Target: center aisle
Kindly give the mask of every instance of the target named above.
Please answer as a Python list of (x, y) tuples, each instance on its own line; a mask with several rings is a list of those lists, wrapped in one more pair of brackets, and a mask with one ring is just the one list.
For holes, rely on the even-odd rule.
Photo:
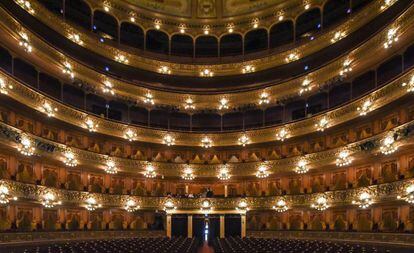
[(210, 246), (209, 246), (207, 242), (204, 242), (203, 244), (198, 251), (198, 253), (213, 253), (215, 252), (213, 248)]

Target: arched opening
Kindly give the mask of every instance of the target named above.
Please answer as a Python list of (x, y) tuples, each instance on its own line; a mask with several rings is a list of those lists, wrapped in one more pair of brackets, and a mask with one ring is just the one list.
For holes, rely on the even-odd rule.
[(210, 36), (201, 36), (196, 39), (195, 50), (195, 56), (198, 57), (218, 57), (218, 41), (216, 37)]
[(402, 73), (402, 56), (398, 55), (397, 55), (385, 62), (380, 65), (377, 70), (377, 86), (380, 86), (385, 84), (397, 76), (401, 73)]
[(169, 39), (167, 34), (161, 31), (155, 30), (148, 30), (146, 34), (146, 49), (149, 51), (158, 53), (167, 54), (169, 53)]
[(259, 51), (264, 50), (268, 48), (268, 34), (266, 30), (264, 29), (257, 29), (255, 30), (249, 31), (245, 36), (245, 44), (244, 42), (245, 51), (244, 49), (245, 54), (246, 54)]
[(351, 97), (351, 87), (350, 83), (344, 83), (342, 84), (331, 87), (331, 88), (329, 92), (329, 107), (332, 108), (350, 101)]
[(120, 42), (123, 44), (136, 48), (140, 49), (144, 49), (144, 33), (141, 27), (138, 26), (130, 23), (125, 22), (121, 24), (120, 31)]
[(326, 28), (333, 25), (346, 18), (348, 14), (348, 10), (350, 10), (350, 0), (328, 0), (324, 6), (323, 13), (323, 27)]
[(58, 79), (43, 73), (39, 73), (39, 89), (46, 94), (59, 100), (60, 100), (61, 96), (61, 84)]
[(239, 112), (229, 112), (231, 113), (224, 114), (223, 117), (223, 130), (239, 130), (243, 129), (243, 113)]
[(84, 97), (85, 95), (83, 90), (81, 89), (68, 84), (64, 84), (63, 87), (63, 102), (75, 107), (83, 110), (85, 109), (84, 106)]
[(352, 96), (353, 98), (357, 98), (366, 94), (375, 88), (375, 71), (370, 71), (368, 72), (363, 74), (355, 78), (352, 82)]
[(318, 32), (321, 27), (321, 13), (319, 9), (318, 8), (314, 8), (302, 14), (297, 18), (296, 23), (296, 39), (298, 40), (302, 38), (312, 37), (314, 33)]
[(167, 111), (156, 109), (150, 111), (150, 125), (151, 127), (155, 127), (167, 129), (168, 128), (169, 114)]
[(307, 101), (306, 108), (307, 106), (307, 116), (309, 117), (313, 115), (323, 111), (327, 109), (327, 102), (328, 96), (326, 92), (321, 92), (309, 97)]
[(0, 47), (0, 68), (7, 72), (11, 73), (12, 71), (12, 57), (8, 50), (2, 47)]
[(92, 12), (88, 4), (81, 0), (65, 0), (65, 18), (78, 25), (88, 30), (92, 29), (91, 28), (91, 18)]
[(279, 124), (283, 122), (283, 114), (284, 110), (283, 106), (278, 105), (276, 106), (270, 107), (265, 110), (265, 125), (267, 126)]
[(93, 28), (94, 32), (100, 33), (102, 37), (106, 38), (107, 39), (116, 40), (118, 37), (118, 24), (116, 19), (112, 16), (104, 12), (100, 11), (95, 11), (94, 14), (94, 19)]
[(271, 48), (275, 48), (282, 45), (288, 44), (294, 41), (294, 28), (292, 20), (288, 20), (283, 22), (273, 25), (270, 30), (270, 43), (269, 47)]
[(171, 54), (173, 55), (189, 57), (193, 57), (194, 51), (194, 46), (192, 36), (177, 34), (172, 36), (171, 41)]
[(243, 52), (243, 45), (242, 36), (239, 34), (227, 34), (229, 35), (224, 35), (220, 40), (220, 56), (230, 56), (241, 55)]
[(195, 131), (219, 131), (221, 128), (221, 116), (217, 114), (211, 113), (198, 113), (193, 115), (192, 116), (192, 130)]
[(132, 106), (130, 109), (130, 121), (131, 123), (143, 126), (147, 126), (148, 124), (148, 110), (144, 108), (135, 106)]
[(50, 11), (56, 14), (61, 15), (62, 15), (63, 11), (63, 1), (53, 0), (39, 0), (40, 3), (46, 8)]
[(244, 113), (244, 117), (245, 127), (246, 129), (251, 128), (255, 128), (263, 126), (264, 113), (263, 110), (259, 109), (252, 109), (254, 110), (249, 110)]
[(105, 99), (104, 98), (94, 94), (87, 94), (86, 97), (86, 110), (92, 113), (102, 117), (107, 117), (107, 111), (106, 104), (107, 104)]
[(125, 103), (118, 101), (113, 100), (108, 102), (108, 118), (114, 120), (126, 122), (127, 121), (128, 111), (128, 107)]
[(411, 47), (406, 48), (408, 49), (404, 52), (404, 68), (405, 70), (408, 69), (414, 65), (414, 45), (409, 46)]
[(170, 114), (170, 129), (179, 130), (189, 130), (190, 128), (190, 117), (188, 114), (180, 112), (174, 112)]
[(37, 77), (38, 73), (36, 69), (33, 66), (18, 58), (14, 58), (14, 76), (16, 77), (25, 83), (35, 88), (37, 88)]

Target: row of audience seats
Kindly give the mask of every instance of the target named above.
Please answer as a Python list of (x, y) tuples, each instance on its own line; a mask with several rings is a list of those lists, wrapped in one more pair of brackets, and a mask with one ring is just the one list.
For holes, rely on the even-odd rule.
[(374, 245), (329, 241), (307, 240), (285, 239), (278, 239), (274, 238), (270, 239), (258, 238), (246, 238), (242, 239), (239, 237), (230, 237), (222, 239), (217, 238), (210, 242), (211, 245), (214, 249), (215, 253), (309, 253), (386, 253), (405, 253), (414, 252), (412, 248), (396, 247), (380, 245)]
[(94, 240), (76, 241), (61, 243), (55, 243), (43, 244), (35, 246), (30, 245), (24, 246), (0, 247), (0, 252), (17, 253), (197, 253), (197, 250), (200, 245), (200, 241), (197, 239), (191, 239), (183, 237), (176, 237), (171, 239), (162, 237), (163, 238), (132, 238), (114, 239)]

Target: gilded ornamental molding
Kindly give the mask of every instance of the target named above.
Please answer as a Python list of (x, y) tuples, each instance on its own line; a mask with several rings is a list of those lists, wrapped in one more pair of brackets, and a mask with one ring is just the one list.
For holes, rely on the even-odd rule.
[[(321, 170), (326, 171), (326, 166), (333, 166), (329, 169), (336, 168), (335, 163), (341, 151), (346, 148), (349, 156), (354, 160), (361, 160), (370, 157), (374, 157), (382, 152), (381, 147), (382, 140), (391, 133), (398, 135), (396, 142), (397, 147), (407, 147), (413, 144), (412, 137), (403, 137), (403, 132), (410, 127), (414, 125), (414, 121), (411, 121), (386, 132), (381, 133), (366, 139), (339, 147), (306, 155), (267, 161), (228, 163), (226, 167), (230, 175), (235, 178), (254, 177), (258, 169), (261, 165), (265, 164), (267, 168), (267, 172), (272, 174), (272, 177), (285, 173), (293, 173), (300, 160), (305, 160), (307, 166), (311, 171), (316, 170)], [(47, 158), (53, 161), (65, 161), (64, 153), (70, 148), (77, 162), (77, 166), (101, 170), (105, 169), (108, 159), (114, 162), (119, 172), (133, 174), (145, 174), (148, 163), (146, 160), (130, 159), (110, 156), (68, 146), (33, 135), (24, 132), (16, 128), (0, 122), (0, 143), (10, 148), (14, 149), (19, 147), (19, 141), (22, 135), (29, 137), (36, 147), (34, 154)], [(188, 166), (186, 163), (174, 163), (154, 161), (150, 163), (155, 167), (157, 174), (165, 178), (176, 178), (182, 176)], [(222, 168), (221, 164), (190, 164), (193, 174), (197, 178), (216, 178)], [(369, 142), (373, 144), (372, 150), (367, 151), (361, 150), (360, 145)]]
[[(88, 129), (91, 131), (96, 131), (102, 134), (123, 138), (126, 130), (131, 129), (137, 134), (137, 141), (162, 144), (164, 138), (168, 133), (175, 138), (175, 145), (184, 146), (200, 146), (202, 138), (207, 135), (202, 133), (188, 132), (175, 132), (128, 125), (94, 116), (61, 103), (37, 92), (31, 88), (19, 82), (14, 78), (3, 72), (2, 75), (5, 83), (13, 88), (8, 91), (8, 96), (20, 102), (41, 112), (45, 112), (42, 106), (46, 101), (55, 111), (52, 116), (67, 123), (87, 129), (90, 127), (87, 123), (93, 124), (94, 129)], [(268, 142), (277, 140), (276, 133), (283, 129), (288, 130), (290, 137), (300, 136), (317, 131), (316, 127), (322, 119), (326, 119), (328, 123), (328, 127), (333, 127), (356, 118), (361, 117), (361, 115), (369, 113), (382, 107), (406, 95), (408, 90), (402, 84), (409, 81), (414, 72), (412, 69), (386, 85), (367, 95), (336, 109), (302, 120), (294, 122), (281, 126), (247, 131), (244, 133), (250, 140), (249, 144)], [(228, 146), (239, 145), (238, 140), (243, 133), (238, 132), (222, 132), (216, 133), (208, 134), (215, 146)]]
[[(256, 70), (258, 71), (286, 64), (286, 59), (292, 54), (298, 54), (300, 58), (308, 56), (332, 44), (331, 40), (338, 31), (349, 35), (384, 11), (381, 7), (383, 3), (380, 1), (375, 1), (368, 6), (344, 23), (327, 32), (324, 33), (313, 40), (293, 49), (274, 54), (270, 56), (244, 62), (220, 64), (210, 64), (206, 65), (198, 64), (182, 64), (146, 58), (139, 55), (123, 51), (103, 43), (98, 43), (97, 38), (88, 32), (83, 32), (73, 26), (66, 23), (59, 17), (52, 13), (36, 2), (32, 5), (35, 12), (33, 15), (54, 30), (67, 38), (70, 35), (77, 34), (82, 42), (81, 46), (110, 59), (114, 59), (117, 55), (121, 54), (128, 59), (128, 65), (153, 72), (157, 72), (160, 66), (165, 66), (169, 67), (174, 75), (199, 76), (200, 71), (207, 69), (211, 70), (215, 76), (232, 75), (240, 75), (244, 66), (249, 65), (255, 66)], [(400, 17), (398, 23), (403, 22), (407, 18)], [(36, 15), (36, 13), (42, 13), (42, 15)], [(407, 14), (402, 15), (407, 17)]]
[[(141, 210), (163, 210), (167, 201), (171, 201), (176, 208), (172, 212), (170, 209), (169, 213), (179, 212), (184, 210), (189, 211), (199, 211), (205, 198), (182, 198), (160, 197), (141, 197), (125, 195), (103, 194), (75, 191), (71, 191), (21, 183), (7, 180), (1, 180), (0, 184), (8, 188), (10, 195), (17, 197), (17, 201), (21, 201), (38, 203), (46, 192), (51, 192), (62, 202), (62, 206), (71, 205), (85, 206), (87, 199), (92, 197), (104, 208), (123, 208), (128, 200), (133, 200), (139, 205)], [(396, 182), (376, 185), (368, 187), (334, 191), (329, 191), (322, 193), (294, 195), (287, 195), (283, 196), (284, 200), (288, 203), (289, 209), (309, 209), (311, 204), (315, 202), (315, 199), (322, 195), (327, 199), (330, 208), (351, 205), (353, 200), (357, 199), (360, 193), (365, 191), (369, 191), (374, 200), (374, 203), (401, 201), (397, 199), (397, 196), (404, 192), (408, 186), (413, 185), (413, 180), (404, 180)], [(208, 198), (215, 211), (234, 211), (243, 198), (246, 202), (249, 210), (271, 210), (275, 203), (282, 196), (272, 196), (268, 197), (257, 197), (235, 198), (231, 197), (221, 198)]]
[[(314, 88), (310, 93), (324, 87), (332, 81), (340, 77), (345, 61), (350, 60), (353, 71), (357, 73), (378, 63), (378, 59), (388, 58), (394, 51), (383, 49), (383, 42), (389, 30), (384, 30), (359, 47), (348, 54), (307, 75), (277, 84), (267, 84), (266, 88), (249, 91), (224, 94), (184, 94), (179, 92), (148, 89), (148, 84), (142, 84), (143, 87), (103, 75), (92, 69), (70, 59), (29, 32), (25, 31), (35, 49), (31, 54), (21, 53), (21, 57), (42, 66), (48, 72), (65, 80), (69, 77), (61, 71), (66, 68), (62, 65), (67, 61), (71, 66), (76, 78), (89, 85), (94, 90), (101, 92), (106, 82), (110, 82), (113, 86), (112, 90), (117, 97), (126, 101), (135, 101), (145, 107), (149, 106), (144, 103), (146, 96), (151, 95), (155, 104), (172, 106), (185, 109), (186, 102), (190, 97), (196, 110), (218, 110), (220, 99), (225, 98), (229, 101), (229, 108), (235, 108), (239, 106), (257, 104), (263, 92), (269, 95), (269, 105), (273, 105), (279, 101), (299, 95), (304, 79), (309, 80)], [(2, 9), (0, 9), (2, 27), (5, 32), (1, 35), (4, 43), (16, 51), (21, 50), (16, 43), (20, 38), (19, 32), (24, 30), (17, 22)], [(412, 29), (414, 16), (414, 7), (412, 7), (388, 28), (398, 28), (397, 32), (399, 37), (398, 48), (410, 42), (414, 29)]]

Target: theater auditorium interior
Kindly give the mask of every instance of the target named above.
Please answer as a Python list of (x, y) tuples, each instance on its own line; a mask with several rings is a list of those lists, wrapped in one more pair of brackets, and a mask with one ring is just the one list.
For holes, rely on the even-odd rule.
[(303, 253), (414, 253), (414, 0), (0, 0), (0, 253), (7, 253)]

